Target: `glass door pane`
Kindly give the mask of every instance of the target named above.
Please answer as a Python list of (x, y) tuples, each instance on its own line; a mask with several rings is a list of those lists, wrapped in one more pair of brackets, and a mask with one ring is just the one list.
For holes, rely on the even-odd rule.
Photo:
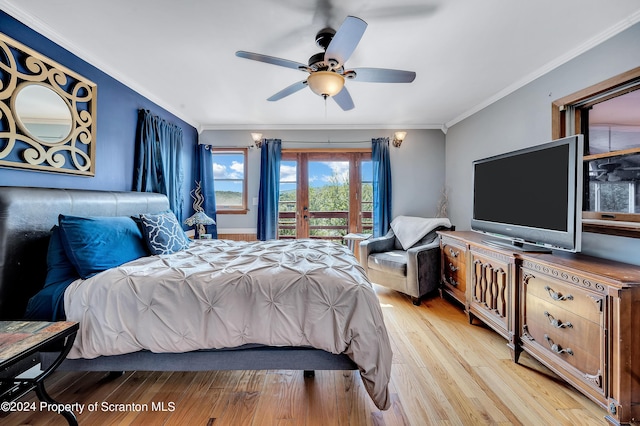
[(308, 216), (309, 238), (327, 239), (342, 242), (342, 236), (346, 235), (349, 231), (349, 161), (308, 161), (308, 197), (309, 201), (308, 212), (302, 213)]
[(361, 201), (360, 205), (361, 213), (361, 233), (372, 233), (373, 225), (373, 218), (372, 214), (373, 208), (373, 166), (372, 161), (361, 161)]
[(297, 235), (297, 227), (296, 214), (298, 206), (297, 199), (297, 191), (298, 187), (297, 178), (297, 161), (281, 161), (280, 170), (280, 183), (279, 206), (278, 239), (294, 239)]

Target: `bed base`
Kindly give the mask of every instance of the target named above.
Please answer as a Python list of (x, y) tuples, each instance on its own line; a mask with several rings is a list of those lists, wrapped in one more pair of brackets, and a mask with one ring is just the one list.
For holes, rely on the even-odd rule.
[[(306, 371), (325, 370), (353, 370), (358, 368), (345, 354), (334, 354), (321, 350), (310, 348), (280, 347), (259, 347), (246, 349), (210, 351), (198, 351), (183, 353), (155, 353), (143, 351), (128, 354), (98, 357), (94, 359), (66, 359), (57, 370), (66, 371), (200, 371), (223, 370), (302, 370)], [(56, 353), (47, 352), (41, 354), (40, 362), (44, 368), (55, 360)]]

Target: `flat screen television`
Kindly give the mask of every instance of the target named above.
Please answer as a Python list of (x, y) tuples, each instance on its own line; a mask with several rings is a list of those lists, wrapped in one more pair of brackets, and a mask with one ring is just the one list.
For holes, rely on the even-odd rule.
[(471, 222), (471, 229), (503, 239), (486, 241), (491, 244), (507, 245), (513, 249), (525, 251), (550, 251), (555, 249), (576, 252), (581, 251), (582, 175), (583, 135), (577, 135), (479, 160), (473, 162), (473, 212)]

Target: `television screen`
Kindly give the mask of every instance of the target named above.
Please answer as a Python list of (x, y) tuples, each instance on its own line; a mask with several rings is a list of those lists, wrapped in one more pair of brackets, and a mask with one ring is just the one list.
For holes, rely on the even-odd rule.
[(515, 242), (529, 243), (539, 246), (575, 251), (580, 249), (580, 228), (582, 185), (582, 136), (578, 135), (525, 149), (511, 152), (473, 162), (473, 206), (472, 229), (493, 234), (499, 237), (508, 238)]

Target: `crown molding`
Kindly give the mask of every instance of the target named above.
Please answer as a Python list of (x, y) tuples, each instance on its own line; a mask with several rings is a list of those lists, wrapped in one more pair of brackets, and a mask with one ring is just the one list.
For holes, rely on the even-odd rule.
[(255, 131), (262, 130), (396, 130), (400, 129), (417, 130), (433, 130), (431, 129), (443, 130), (443, 124), (385, 124), (381, 125), (363, 124), (328, 124), (324, 125), (314, 124), (274, 124), (256, 123), (254, 124), (239, 124), (233, 125), (211, 124), (203, 125), (198, 128), (199, 132), (208, 131), (231, 130)]
[(137, 84), (134, 79), (128, 77), (109, 65), (101, 61), (91, 54), (70, 41), (54, 30), (44, 22), (32, 16), (13, 4), (4, 0), (0, 0), (0, 9), (30, 28), (98, 69), (136, 92), (197, 129), (199, 124), (194, 120), (183, 112), (174, 108), (161, 99), (156, 96), (145, 88)]
[(445, 128), (449, 128), (521, 88), (591, 49), (634, 25), (640, 21), (640, 11), (638, 11), (587, 41), (581, 45), (547, 64), (520, 80), (498, 92), (493, 96), (478, 104), (451, 120), (444, 124)]

